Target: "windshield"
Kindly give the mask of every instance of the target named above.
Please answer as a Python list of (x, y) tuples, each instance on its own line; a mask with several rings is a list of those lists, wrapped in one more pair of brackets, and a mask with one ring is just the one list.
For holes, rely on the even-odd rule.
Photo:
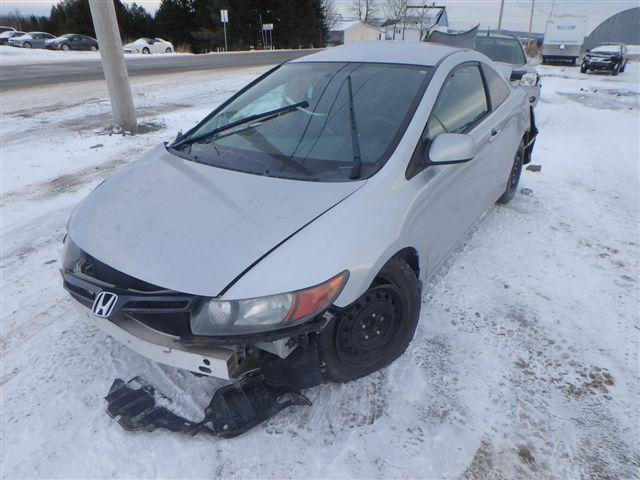
[(517, 39), (513, 38), (478, 36), (475, 40), (475, 48), (490, 58), (494, 61), (516, 65), (523, 65), (527, 63), (526, 57), (520, 43)]
[[(185, 158), (216, 166), (252, 173), (308, 180), (349, 181), (354, 161), (353, 126), (355, 122), (361, 157), (360, 179), (369, 176), (380, 168), (392, 153), (405, 130), (426, 87), (433, 67), (424, 67), (384, 64), (300, 62), (283, 65), (250, 87), (214, 112), (189, 133), (182, 141), (188, 143), (172, 151)], [(348, 77), (351, 81), (355, 121), (351, 117)], [(281, 111), (276, 115), (262, 116), (265, 112)], [(219, 133), (207, 136), (214, 129), (222, 129)], [(257, 118), (248, 122), (241, 121), (248, 117)], [(222, 128), (230, 124), (238, 124), (231, 128)]]
[(620, 53), (621, 51), (621, 46), (617, 45), (602, 45), (592, 49), (591, 52), (596, 53)]

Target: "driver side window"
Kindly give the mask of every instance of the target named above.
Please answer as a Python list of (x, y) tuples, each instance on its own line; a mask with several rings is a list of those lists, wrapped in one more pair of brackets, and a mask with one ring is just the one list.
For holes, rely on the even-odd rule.
[(478, 66), (474, 64), (459, 67), (451, 73), (442, 88), (433, 109), (427, 125), (428, 138), (432, 139), (440, 133), (466, 133), (472, 128), (489, 112), (489, 108), (485, 92), (483, 79)]
[(430, 141), (442, 133), (466, 133), (488, 115), (490, 109), (481, 72), (478, 64), (470, 63), (458, 67), (450, 73), (441, 88), (420, 141), (414, 152), (405, 176), (410, 179), (425, 168), (425, 158)]

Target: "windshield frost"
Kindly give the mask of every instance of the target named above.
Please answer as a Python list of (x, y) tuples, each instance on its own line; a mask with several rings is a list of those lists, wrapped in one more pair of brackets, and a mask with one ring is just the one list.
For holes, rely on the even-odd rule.
[(302, 105), (287, 112), (242, 124), (198, 141), (182, 149), (189, 157), (208, 164), (254, 173), (317, 180), (348, 180), (353, 163), (352, 129), (347, 78), (351, 77), (354, 109), (362, 161), (362, 178), (376, 172), (392, 152), (412, 115), (420, 96), (426, 87), (431, 68), (399, 65), (303, 62), (284, 65), (240, 95), (190, 133), (189, 137), (196, 137), (246, 118), (290, 106)]

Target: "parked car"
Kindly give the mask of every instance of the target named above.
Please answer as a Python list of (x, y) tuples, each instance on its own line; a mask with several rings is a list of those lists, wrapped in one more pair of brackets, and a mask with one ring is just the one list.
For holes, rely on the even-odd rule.
[(98, 45), (97, 40), (89, 36), (80, 34), (67, 34), (45, 41), (45, 48), (65, 51), (72, 50), (85, 50), (98, 51)]
[(0, 33), (2, 33), (10, 31), (15, 31), (15, 28), (7, 26), (0, 26)]
[(26, 48), (45, 48), (45, 41), (56, 37), (48, 33), (42, 32), (30, 32), (20, 36), (16, 36), (9, 39), (8, 43), (10, 46)]
[(0, 45), (7, 45), (9, 39), (15, 37), (23, 35), (25, 35), (25, 32), (18, 31), (12, 30), (7, 30), (1, 33), (0, 34)]
[(591, 70), (602, 71), (610, 71), (614, 76), (625, 70), (627, 62), (627, 48), (625, 44), (617, 43), (612, 43), (608, 44), (603, 44), (596, 47), (587, 52), (582, 61), (580, 72), (585, 73)]
[(125, 53), (140, 53), (144, 54), (159, 53), (172, 53), (174, 50), (173, 44), (159, 38), (141, 38), (133, 42), (124, 45), (123, 49)]
[(74, 210), (68, 224), (62, 268), (63, 284), (82, 314), (121, 342), (156, 361), (202, 374), (231, 380), (261, 370), (265, 382), (286, 381), (302, 389), (326, 380), (345, 382), (372, 373), (401, 356), (413, 338), (421, 308), (421, 287), (475, 223), (495, 203), (507, 203), (515, 197), (523, 163), (530, 161), (536, 134), (525, 90), (510, 85), (490, 59), (476, 51), (426, 43), (359, 42), (329, 49), (279, 65), (248, 85), (171, 143), (160, 145), (95, 188)]
[(514, 83), (519, 85), (524, 88), (528, 95), (530, 103), (535, 107), (540, 97), (541, 91), (540, 77), (535, 67), (529, 63), (526, 53), (520, 41), (515, 37), (510, 35), (496, 34), (478, 35), (475, 39), (475, 49), (483, 53), (494, 61), (504, 66), (503, 70), (506, 76)]

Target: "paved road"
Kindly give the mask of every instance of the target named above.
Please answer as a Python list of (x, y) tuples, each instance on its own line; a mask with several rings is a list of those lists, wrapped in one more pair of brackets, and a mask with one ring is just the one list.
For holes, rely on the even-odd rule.
[[(127, 58), (127, 67), (130, 76), (157, 74), (223, 68), (244, 67), (275, 64), (312, 53), (318, 50), (289, 50), (287, 51), (259, 52), (247, 52), (222, 54), (175, 56), (165, 55), (146, 58)], [(85, 60), (45, 64), (4, 66), (0, 71), (0, 89), (4, 90), (49, 84), (94, 80), (104, 78), (102, 66), (98, 60), (94, 61)]]

